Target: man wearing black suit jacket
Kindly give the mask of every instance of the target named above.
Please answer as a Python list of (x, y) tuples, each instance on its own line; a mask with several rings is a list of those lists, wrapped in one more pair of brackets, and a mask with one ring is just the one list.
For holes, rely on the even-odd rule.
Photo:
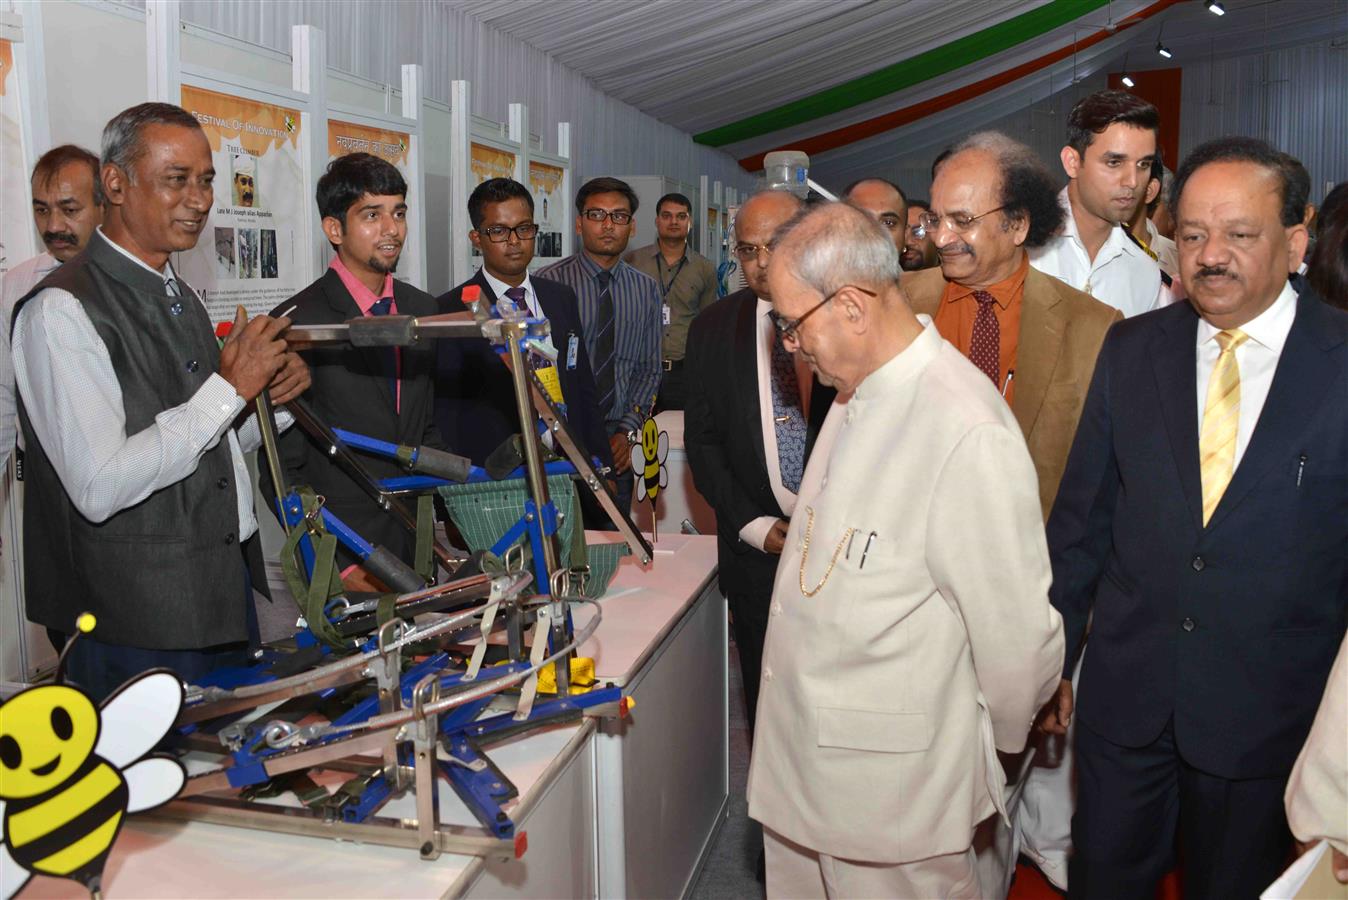
[[(276, 309), (298, 325), (337, 323), (362, 316), (394, 314), (420, 316), (437, 312), (432, 296), (392, 277), (406, 236), (406, 183), (394, 165), (364, 152), (333, 159), (318, 183), (316, 195), (324, 233), (337, 252), (328, 270), (316, 281)], [(398, 444), (444, 446), (434, 428), (432, 381), (434, 349), (422, 346), (395, 348), (356, 348), (343, 345), (315, 348), (302, 353), (312, 369), (313, 385), (304, 396), (319, 417), (332, 426)], [(307, 485), (325, 497), (325, 506), (372, 544), (383, 546), (407, 563), (413, 562), (414, 544), (411, 535), (367, 496), (308, 436), (293, 428), (281, 438), (280, 449), (288, 486)], [(362, 462), (375, 477), (384, 478), (406, 473), (393, 461), (362, 454)], [(355, 563), (354, 556), (339, 548), (339, 565)], [(263, 469), (264, 494), (271, 494), (269, 473)]]
[[(1094, 615), (1080, 679), (1076, 739), (1078, 794), (1068, 886), (1073, 897), (1151, 897), (1180, 837), (1185, 898), (1253, 898), (1277, 876), (1291, 846), (1281, 796), (1312, 721), (1345, 627), (1348, 583), (1348, 314), (1329, 308), (1308, 288), (1297, 294), (1287, 281), (1308, 240), (1275, 150), (1258, 140), (1228, 137), (1197, 148), (1178, 170), (1170, 202), (1177, 215), (1181, 278), (1190, 301), (1116, 324), (1106, 338), (1047, 530), (1053, 569), (1052, 600), (1063, 616), (1070, 655)], [(1052, 731), (1064, 727), (1073, 709), (1069, 681), (1040, 719)]]
[[(533, 220), (533, 200), (525, 186), (509, 178), (492, 178), (478, 186), (469, 197), (468, 207), (473, 229), (468, 236), (482, 256), (483, 265), (472, 278), (436, 299), (440, 313), (464, 312), (467, 308), (460, 298), (464, 287), (476, 284), (488, 304), (507, 296), (529, 315), (546, 317), (550, 321), (552, 345), (558, 354), (554, 365), (537, 369), (546, 386), (551, 378), (543, 369), (553, 368), (571, 429), (586, 451), (607, 467), (612, 461), (604, 420), (597, 406), (596, 391), (573, 290), (562, 283), (530, 275), (527, 268), (533, 257), (537, 227)], [(485, 339), (441, 341), (438, 350), (435, 419), (449, 447), (480, 465), (505, 439), (521, 431), (512, 382), (504, 362)]]
[[(763, 648), (775, 573), (804, 464), (836, 392), (820, 384), (787, 353), (784, 370), (778, 353), (780, 342), (768, 314), (771, 309), (766, 276), (770, 240), (776, 229), (798, 211), (801, 201), (787, 192), (765, 191), (748, 199), (735, 220), (736, 254), (744, 268), (748, 288), (728, 296), (699, 314), (689, 331), (685, 370), (688, 374), (684, 432), (685, 446), (696, 487), (717, 514), (719, 582), (729, 604), (742, 673), (751, 733), (755, 719)], [(795, 410), (780, 409), (771, 382), (775, 356), (796, 398)], [(793, 450), (778, 435), (794, 414), (804, 444)]]

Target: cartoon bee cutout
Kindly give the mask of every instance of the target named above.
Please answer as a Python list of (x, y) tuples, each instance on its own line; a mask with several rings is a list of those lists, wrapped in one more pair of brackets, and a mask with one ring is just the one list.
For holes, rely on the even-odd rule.
[[(100, 896), (102, 870), (127, 814), (163, 805), (179, 793), (186, 779), (181, 765), (171, 757), (149, 753), (175, 722), (183, 700), (182, 682), (168, 670), (153, 670), (125, 683), (98, 708), (82, 690), (60, 683), (59, 666), (57, 684), (29, 688), (0, 704), (0, 820), (4, 821), (0, 849), (0, 899), (9, 900), (35, 873), (78, 881), (96, 897)], [(76, 638), (94, 627), (94, 616), (81, 615)]]
[(669, 449), (669, 438), (667, 432), (659, 431), (655, 418), (647, 418), (643, 423), (639, 443), (634, 443), (631, 448), (631, 462), (633, 471), (639, 479), (637, 491), (653, 504), (660, 491), (666, 488), (668, 483), (668, 474), (665, 464)]

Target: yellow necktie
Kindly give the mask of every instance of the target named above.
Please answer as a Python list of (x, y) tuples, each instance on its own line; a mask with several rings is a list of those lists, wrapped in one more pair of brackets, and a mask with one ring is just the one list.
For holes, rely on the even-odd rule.
[(1206, 527), (1233, 475), (1240, 403), (1240, 376), (1235, 350), (1249, 338), (1238, 329), (1220, 331), (1215, 337), (1221, 347), (1221, 352), (1210, 376), (1199, 443), (1203, 505), (1203, 523)]

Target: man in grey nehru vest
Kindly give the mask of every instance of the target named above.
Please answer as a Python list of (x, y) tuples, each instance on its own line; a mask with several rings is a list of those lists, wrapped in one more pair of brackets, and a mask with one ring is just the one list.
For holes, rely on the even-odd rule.
[(97, 629), (75, 644), (67, 661), (69, 677), (100, 699), (143, 669), (164, 665), (191, 682), (221, 666), (243, 663), (257, 635), (241, 545), (257, 530), (243, 453), (261, 443), (257, 421), (240, 414), (268, 386), (278, 403), (297, 396), (310, 384), (308, 369), (280, 338), (289, 320), (237, 315), (230, 339), (219, 349), (205, 307), (169, 265), (169, 254), (195, 247), (212, 207), (214, 171), (209, 143), (195, 118), (179, 107), (147, 102), (116, 115), (103, 130), (101, 182), (108, 203), (118, 210), (92, 237), (85, 252), (50, 275), (16, 305), (12, 340), (21, 425), (28, 450), (25, 559), (27, 614), (32, 621), (67, 634), (82, 610), (96, 614)]

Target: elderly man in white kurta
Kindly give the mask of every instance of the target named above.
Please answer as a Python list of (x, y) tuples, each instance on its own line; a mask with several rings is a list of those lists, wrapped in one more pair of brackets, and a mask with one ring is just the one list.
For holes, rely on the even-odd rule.
[(769, 272), (776, 324), (788, 350), (802, 354), (821, 379), (851, 399), (832, 408), (806, 472), (776, 579), (764, 657), (756, 737), (749, 778), (749, 814), (765, 826), (768, 896), (977, 897), (973, 841), (975, 824), (1002, 809), (1003, 772), (995, 752), (1022, 750), (1034, 715), (1058, 685), (1064, 650), (1061, 621), (1047, 600), (1050, 572), (1034, 469), (1017, 423), (990, 380), (941, 337), (929, 320), (913, 315), (899, 285), (899, 257), (891, 240), (866, 214), (844, 204), (828, 204), (805, 213), (778, 231)]

